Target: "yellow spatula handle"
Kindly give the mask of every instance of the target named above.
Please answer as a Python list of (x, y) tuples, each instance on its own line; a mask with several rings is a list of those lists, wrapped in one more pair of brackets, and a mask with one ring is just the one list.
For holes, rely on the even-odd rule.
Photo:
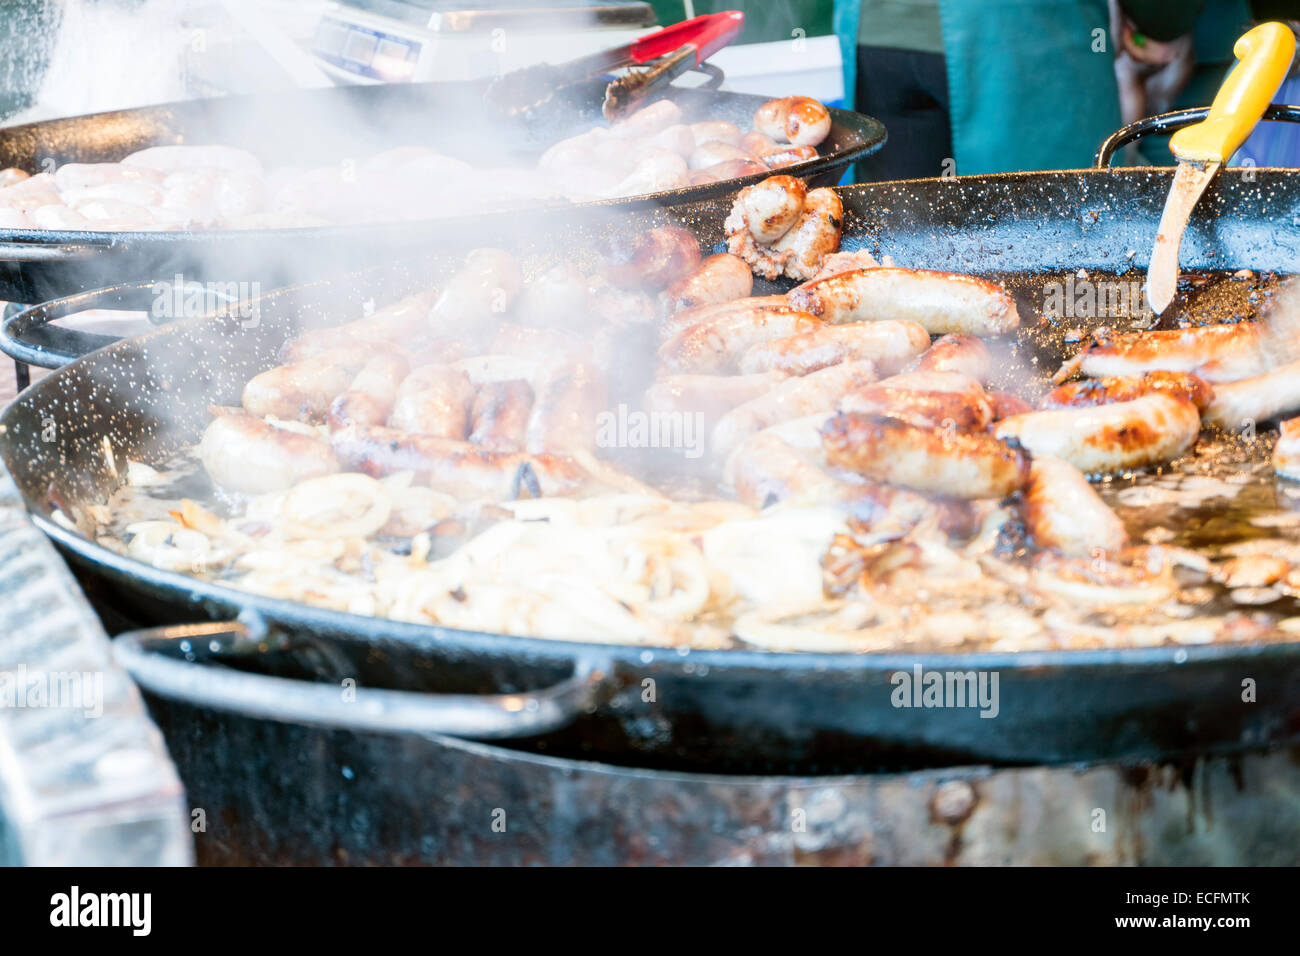
[(1295, 49), (1295, 36), (1287, 26), (1274, 22), (1259, 24), (1237, 40), (1233, 51), (1239, 62), (1229, 74), (1214, 100), (1207, 120), (1176, 132), (1170, 139), (1170, 150), (1181, 160), (1200, 162), (1225, 162), (1243, 143), (1257, 124), (1288, 72)]

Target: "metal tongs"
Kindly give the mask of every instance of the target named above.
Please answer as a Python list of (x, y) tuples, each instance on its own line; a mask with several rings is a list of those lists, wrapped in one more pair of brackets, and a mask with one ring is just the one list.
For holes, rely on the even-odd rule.
[(635, 105), (688, 70), (700, 68), (709, 57), (730, 43), (743, 30), (744, 14), (740, 11), (726, 11), (696, 17), (664, 28), (623, 46), (592, 54), (557, 65), (543, 63), (507, 73), (494, 80), (485, 91), (484, 101), (490, 107), (512, 118), (527, 114), (553, 99), (563, 88), (588, 81), (619, 69), (632, 68), (606, 86), (602, 114), (610, 121), (626, 113)]

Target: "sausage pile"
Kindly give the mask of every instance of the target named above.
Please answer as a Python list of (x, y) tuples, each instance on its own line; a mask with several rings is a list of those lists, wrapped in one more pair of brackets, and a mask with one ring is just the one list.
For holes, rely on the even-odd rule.
[[(1198, 447), (1243, 424), (1300, 412), (1300, 337), (1283, 318), (1300, 312), (1280, 296), (1269, 321), (1105, 337), (1089, 344), (1056, 375), (1056, 387), (1039, 400), (989, 387), (1021, 316), (1003, 287), (971, 276), (907, 268), (840, 246), (842, 214), (837, 195), (780, 174), (739, 193), (726, 225), (728, 251), (706, 256), (686, 230), (665, 225), (611, 248), (592, 275), (562, 263), (526, 279), (522, 265), (503, 250), (477, 249), (437, 293), (420, 294), (342, 326), (307, 331), (283, 344), (280, 364), (247, 382), (239, 408), (218, 408), (196, 451), (229, 512), (186, 499), (160, 507), (146, 489), (166, 486), (165, 475), (139, 464), (97, 525), (103, 542), (161, 566), (202, 567), (241, 588), (334, 607), (450, 626), (565, 638), (710, 647), (743, 643), (778, 650), (1021, 649), (1279, 639), (1300, 623), (1241, 612), (1239, 606), (1300, 596), (1300, 542), (1275, 549), (1285, 560), (1231, 548), (1209, 555), (1176, 546), (1168, 529), (1143, 529), (1143, 506), (1167, 507)], [(624, 398), (638, 341), (657, 340), (651, 382), (633, 400), (650, 420), (700, 420), (705, 438), (704, 489), (684, 494), (627, 469), (597, 441), (598, 419)], [(1291, 420), (1275, 446), (1278, 472), (1300, 472), (1300, 426)], [(754, 275), (802, 279), (784, 292), (755, 296)], [(1236, 495), (1239, 484), (1190, 483), (1204, 497)]]
[(15, 168), (0, 170), (0, 228), (65, 230), (148, 231), (184, 229), (290, 227), (451, 217), (544, 200), (585, 201), (625, 197), (748, 175), (811, 160), (830, 131), (830, 115), (821, 103), (806, 97), (789, 97), (764, 104), (755, 114), (755, 129), (746, 133), (730, 122), (709, 121), (684, 124), (680, 109), (668, 99), (655, 102), (610, 127), (601, 126), (550, 147), (534, 168), (475, 165), (427, 147), (405, 146), (328, 165), (267, 167), (249, 151), (219, 145), (150, 147), (131, 154), (116, 163), (71, 163), (33, 175)]

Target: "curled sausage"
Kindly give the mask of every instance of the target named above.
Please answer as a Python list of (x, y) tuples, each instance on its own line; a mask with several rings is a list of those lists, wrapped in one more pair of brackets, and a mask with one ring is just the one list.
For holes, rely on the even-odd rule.
[(1020, 322), (1014, 299), (1000, 286), (971, 276), (926, 270), (881, 267), (845, 272), (812, 282), (792, 290), (787, 297), (792, 306), (835, 323), (889, 319), (902, 319), (916, 322), (933, 334), (968, 333), (979, 336), (996, 336), (1015, 330)]
[(1039, 408), (1046, 409), (1099, 405), (1132, 400), (1143, 395), (1157, 392), (1174, 395), (1190, 401), (1203, 412), (1215, 397), (1215, 388), (1194, 374), (1181, 372), (1154, 371), (1135, 377), (1112, 377), (1088, 379), (1059, 386), (1042, 399)]
[(882, 373), (893, 374), (922, 352), (930, 344), (929, 334), (915, 322), (883, 321), (873, 323), (854, 323), (822, 326), (801, 334), (758, 344), (746, 351), (739, 364), (742, 374), (774, 370), (794, 375), (802, 375), (846, 361), (870, 359)]
[(944, 429), (919, 428), (888, 417), (842, 413), (829, 420), (821, 431), (828, 461), (877, 481), (926, 493), (961, 499), (1000, 498), (1024, 487), (1029, 477), (1030, 458), (1023, 448), (984, 433), (970, 434)]
[(659, 358), (669, 370), (680, 372), (718, 373), (734, 369), (744, 354), (751, 348), (760, 343), (809, 331), (822, 323), (806, 313), (790, 309), (769, 310), (761, 308), (751, 308), (736, 311), (725, 312), (715, 318), (706, 320), (683, 330), (660, 346)]
[(228, 491), (251, 494), (262, 494), (286, 489), (305, 479), (339, 472), (339, 463), (329, 445), (320, 439), (273, 426), (253, 416), (241, 413), (220, 414), (207, 426), (198, 447), (198, 457), (214, 483)]
[(1167, 463), (1185, 452), (1194, 444), (1200, 430), (1200, 414), (1191, 402), (1165, 394), (1154, 393), (1130, 401), (1100, 406), (1031, 412), (1007, 418), (996, 425), (994, 432), (999, 438), (1015, 438), (1035, 455), (1049, 455), (1063, 459), (1087, 474), (1117, 472)]
[(774, 242), (793, 227), (802, 213), (807, 194), (806, 184), (796, 177), (781, 175), (771, 177), (743, 189), (738, 195), (725, 226), (729, 237), (744, 228), (756, 243), (767, 244)]
[(1027, 529), (1037, 547), (1058, 551), (1069, 556), (1087, 556), (1099, 551), (1115, 551), (1128, 545), (1128, 536), (1122, 522), (1094, 489), (1080, 470), (1066, 461), (1050, 456), (1036, 456), (1031, 464), (1029, 484), (1024, 496), (1024, 514)]
[(772, 244), (772, 255), (783, 260), (783, 272), (788, 277), (800, 280), (810, 279), (821, 269), (824, 259), (839, 248), (844, 216), (841, 198), (832, 189), (809, 190), (799, 219), (793, 227)]
[(379, 426), (351, 426), (331, 434), (331, 445), (337, 458), (345, 467), (376, 477), (408, 470), (435, 489), (465, 499), (502, 501), (520, 498), (574, 494), (588, 482), (588, 474), (571, 460), (552, 454), (531, 455), (487, 450), (466, 442), (426, 435), (417, 435)]
[(752, 291), (753, 275), (748, 266), (743, 260), (727, 253), (721, 253), (706, 258), (690, 273), (672, 284), (666, 292), (669, 310), (674, 312), (749, 297)]
[(831, 127), (830, 113), (818, 100), (804, 96), (789, 96), (764, 103), (755, 113), (753, 124), (756, 130), (776, 140), (801, 145), (816, 146), (828, 137)]

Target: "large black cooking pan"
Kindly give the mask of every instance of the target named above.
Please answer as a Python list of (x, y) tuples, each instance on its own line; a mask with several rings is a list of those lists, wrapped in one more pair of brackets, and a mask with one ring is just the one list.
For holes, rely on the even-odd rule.
[[(786, 654), (747, 650), (678, 652), (461, 632), (339, 613), (258, 597), (119, 557), (51, 520), (52, 504), (100, 501), (116, 483), (104, 459), (107, 440), (117, 460), (158, 457), (201, 433), (208, 403), (234, 401), (247, 377), (273, 364), (276, 346), (301, 325), (344, 319), (381, 287), (393, 294), (430, 282), (430, 268), (450, 270), (463, 252), (462, 244), (431, 261), (278, 291), (260, 301), (260, 323), (251, 328), (235, 315), (189, 319), (104, 348), (49, 376), (22, 395), (3, 415), (0, 450), (38, 524), (68, 553), (100, 607), (160, 623), (241, 618), (242, 623), (130, 638), (120, 648), (128, 665), (148, 692), (282, 720), (495, 738), (523, 737), (553, 753), (578, 753), (613, 762), (745, 770), (844, 770), (922, 762), (1059, 762), (1231, 750), (1300, 736), (1300, 642), (967, 655)], [(1141, 276), (1171, 177), (1169, 169), (1098, 169), (927, 180), (844, 187), (847, 247), (862, 245), (909, 265), (1021, 278), (1020, 288), (1082, 268)], [(1225, 169), (1201, 202), (1183, 245), (1183, 264), (1190, 269), (1300, 271), (1300, 171)], [(919, 664), (927, 670), (997, 672), (1000, 682), (1000, 714), (988, 720), (972, 709), (894, 709), (890, 676)], [(711, 200), (665, 209), (626, 212), (612, 221), (564, 223), (562, 254), (582, 257), (612, 234), (667, 221), (685, 224), (707, 245), (718, 241), (727, 200)], [(362, 692), (366, 705), (340, 703), (338, 680), (359, 676), (390, 691)], [(554, 236), (511, 239), (524, 255), (556, 257)], [(1242, 703), (1240, 687), (1248, 676), (1260, 687), (1257, 702)], [(504, 698), (439, 697), (428, 690)]]
[[(269, 165), (308, 164), (317, 166), (402, 145), (427, 145), (479, 165), (529, 165), (546, 146), (597, 122), (605, 84), (598, 80), (571, 88), (528, 121), (481, 126), (472, 120), (483, 117), (482, 82), (350, 86), (273, 95), (205, 99), (67, 118), (0, 129), (0, 168), (15, 166), (34, 173), (67, 162), (109, 162), (150, 145), (221, 143), (250, 149)], [(467, 224), (448, 220), (298, 229), (162, 232), (94, 232), (0, 229), (0, 299), (31, 303), (120, 282), (165, 280), (180, 272), (191, 280), (258, 281), (270, 288), (389, 260), (440, 235), (460, 231)], [(887, 134), (878, 120), (832, 108), (832, 129), (817, 158), (784, 170), (818, 185), (834, 185), (850, 162), (881, 147)], [(727, 119), (747, 130), (764, 97), (716, 90), (670, 88), (668, 94), (690, 119)], [(679, 204), (717, 196), (762, 177), (754, 176), (594, 204), (619, 208)], [(498, 213), (504, 222), (516, 213)]]

